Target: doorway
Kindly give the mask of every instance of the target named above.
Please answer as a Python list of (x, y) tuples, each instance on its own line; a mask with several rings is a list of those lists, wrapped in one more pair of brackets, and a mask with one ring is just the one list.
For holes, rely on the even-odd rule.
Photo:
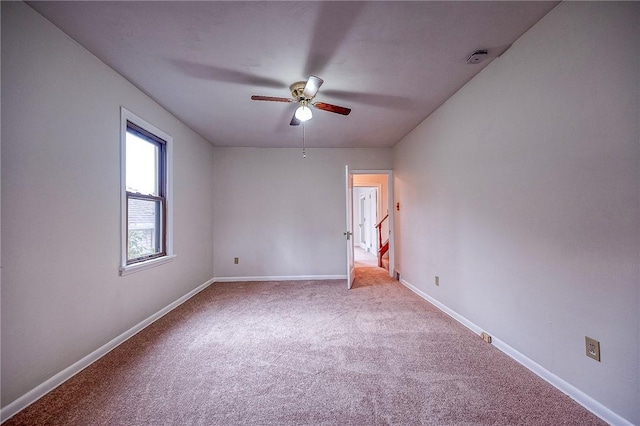
[(349, 172), (353, 179), (353, 207), (351, 228), (355, 234), (351, 243), (357, 267), (377, 267), (380, 262), (388, 272), (389, 276), (393, 276), (394, 271), (393, 240), (393, 198), (392, 189), (393, 179), (391, 170), (354, 170)]

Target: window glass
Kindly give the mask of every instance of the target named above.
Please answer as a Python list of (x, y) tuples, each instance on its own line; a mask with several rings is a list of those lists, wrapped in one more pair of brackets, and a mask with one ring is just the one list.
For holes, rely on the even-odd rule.
[(162, 208), (161, 201), (155, 200), (140, 199), (128, 197), (128, 259), (133, 260), (141, 258), (145, 258), (162, 252), (162, 237), (161, 214)]
[(159, 144), (144, 139), (129, 129), (126, 136), (126, 190), (130, 192), (152, 195), (160, 195), (159, 184)]
[(126, 208), (127, 264), (135, 263), (165, 255), (165, 219), (166, 213), (164, 193), (165, 183), (165, 144), (163, 140), (132, 123), (127, 122), (126, 139), (126, 166), (125, 170), (126, 192)]

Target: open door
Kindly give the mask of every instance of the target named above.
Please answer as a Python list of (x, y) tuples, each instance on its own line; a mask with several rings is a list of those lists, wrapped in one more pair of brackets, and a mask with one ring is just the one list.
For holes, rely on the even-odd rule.
[(349, 170), (349, 166), (345, 165), (346, 179), (346, 232), (343, 234), (346, 236), (347, 250), (347, 288), (351, 290), (355, 277), (354, 243), (352, 236), (353, 236), (353, 177)]

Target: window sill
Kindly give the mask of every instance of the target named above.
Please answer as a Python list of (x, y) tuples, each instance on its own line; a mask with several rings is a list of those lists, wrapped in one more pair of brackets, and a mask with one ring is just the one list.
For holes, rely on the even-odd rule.
[(136, 272), (152, 268), (169, 262), (173, 260), (176, 256), (175, 254), (171, 254), (158, 258), (134, 264), (125, 266), (121, 266), (119, 269), (119, 275), (122, 276), (128, 275)]

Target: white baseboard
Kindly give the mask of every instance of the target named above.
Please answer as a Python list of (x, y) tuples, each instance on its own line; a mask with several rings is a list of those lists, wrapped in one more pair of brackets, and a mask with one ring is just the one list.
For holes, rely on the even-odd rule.
[(346, 279), (347, 275), (300, 275), (296, 276), (256, 276), (234, 277), (215, 277), (213, 282), (239, 282), (262, 281), (295, 281), (318, 280), (331, 280)]
[(498, 349), (570, 397), (578, 403), (597, 416), (611, 425), (628, 426), (633, 426), (633, 424), (583, 392), (577, 388), (551, 372), (495, 336), (488, 330), (484, 330), (463, 316), (452, 310), (427, 294), (409, 283), (405, 280), (401, 278), (400, 282), (412, 291), (478, 335), (484, 331), (490, 334), (492, 338), (492, 344)]
[[(88, 355), (44, 382), (1, 409), (0, 414), (0, 421), (3, 422), (16, 414), (81, 371), (119, 345), (143, 329), (215, 282), (270, 281), (303, 280), (346, 279), (345, 275), (329, 275), (327, 276), (297, 276), (243, 277), (218, 277), (211, 279), (136, 325)], [(492, 344), (497, 348), (540, 377), (551, 384), (599, 417), (610, 424), (625, 426), (633, 426), (633, 424), (570, 384), (549, 371), (496, 337), (492, 334)], [(467, 319), (409, 283), (405, 279), (401, 279), (402, 284), (478, 335), (483, 330)]]
[(203, 290), (213, 283), (215, 279), (211, 279), (170, 304), (110, 341), (57, 374), (39, 385), (1, 409), (0, 414), (0, 422), (3, 422), (16, 414), (62, 384), (69, 379), (105, 355), (116, 347), (130, 338), (137, 333)]

